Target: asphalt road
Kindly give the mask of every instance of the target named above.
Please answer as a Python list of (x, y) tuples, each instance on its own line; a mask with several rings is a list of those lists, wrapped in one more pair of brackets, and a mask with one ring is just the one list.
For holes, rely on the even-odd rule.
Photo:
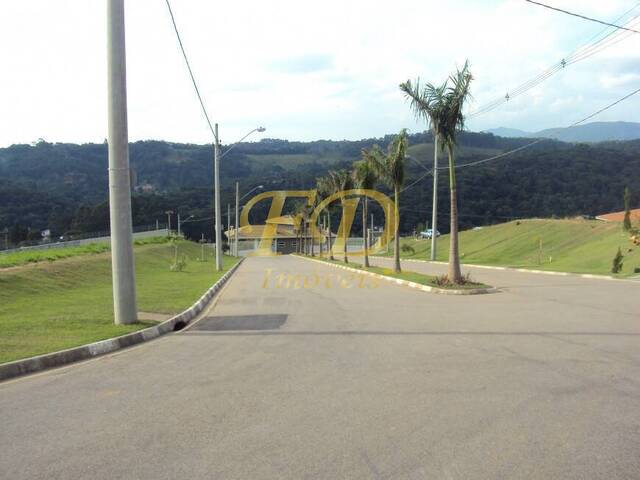
[[(640, 284), (484, 270), (471, 273), (475, 278), (504, 288), (499, 294), (463, 297), (431, 294), (405, 287), (350, 277), (346, 272), (293, 257), (248, 259), (239, 269), (206, 318), (188, 330), (103, 358), (0, 384), (0, 478), (12, 479), (383, 479), (640, 479)], [(428, 270), (435, 267), (408, 263), (405, 268)]]

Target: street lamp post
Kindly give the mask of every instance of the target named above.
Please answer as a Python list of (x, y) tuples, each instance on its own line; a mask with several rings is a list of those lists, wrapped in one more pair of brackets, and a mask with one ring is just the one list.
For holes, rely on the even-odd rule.
[(238, 239), (239, 233), (239, 213), (240, 201), (253, 192), (258, 189), (262, 189), (265, 187), (263, 185), (259, 185), (250, 190), (241, 197), (239, 197), (239, 182), (236, 182), (236, 192), (235, 215), (234, 242), (233, 252), (236, 257), (239, 255), (239, 243)]
[(164, 213), (166, 214), (168, 219), (167, 228), (167, 235), (170, 236), (171, 234), (171, 215), (175, 212), (171, 210), (169, 210)]
[(216, 123), (214, 127), (214, 137), (215, 141), (214, 148), (214, 183), (215, 223), (216, 262), (216, 271), (222, 271), (222, 254), (221, 250), (222, 234), (220, 196), (219, 165), (220, 159), (226, 155), (241, 142), (254, 132), (263, 132), (267, 129), (260, 127), (255, 128), (249, 132), (243, 137), (232, 145), (221, 155), (218, 131), (218, 124)]

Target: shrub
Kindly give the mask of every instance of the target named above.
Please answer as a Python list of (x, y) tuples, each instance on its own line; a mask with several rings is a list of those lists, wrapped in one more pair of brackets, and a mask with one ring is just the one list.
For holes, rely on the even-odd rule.
[(404, 253), (415, 254), (415, 250), (412, 246), (407, 244), (403, 244), (401, 247), (401, 251)]
[(615, 274), (619, 273), (622, 269), (623, 265), (623, 259), (624, 257), (622, 253), (620, 248), (619, 247), (616, 254), (614, 257), (612, 264), (612, 268), (611, 272)]

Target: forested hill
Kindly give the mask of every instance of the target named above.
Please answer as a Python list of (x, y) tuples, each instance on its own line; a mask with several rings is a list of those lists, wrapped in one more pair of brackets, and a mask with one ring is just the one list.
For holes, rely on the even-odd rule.
[[(594, 214), (622, 208), (622, 190), (626, 184), (635, 192), (640, 192), (640, 141), (576, 145), (549, 140), (502, 159), (475, 167), (459, 169), (458, 176), (462, 227), (485, 224), (518, 217), (540, 217)], [(105, 144), (56, 144), (41, 142), (35, 145), (16, 145), (0, 150), (0, 230), (11, 227), (16, 241), (30, 228), (34, 231), (50, 227), (57, 235), (70, 231), (95, 231), (108, 229), (107, 186), (107, 149)], [(163, 212), (168, 209), (179, 211), (185, 216), (210, 217), (212, 193), (212, 149), (210, 145), (179, 144), (158, 141), (132, 142), (130, 149), (132, 176), (135, 185), (134, 224), (151, 223), (165, 218)], [(224, 158), (221, 169), (223, 206), (232, 202), (233, 186), (237, 179), (245, 190), (262, 183), (268, 189), (313, 188), (316, 178), (335, 168), (346, 168), (359, 157), (362, 149), (378, 144), (384, 147), (393, 136), (355, 141), (332, 141), (294, 142), (270, 139), (239, 145)], [(508, 139), (480, 133), (462, 133), (460, 142), (458, 164), (473, 162), (528, 143), (529, 139)], [(432, 177), (428, 174), (418, 184), (402, 193), (402, 230), (409, 231), (429, 217)], [(407, 185), (423, 176), (432, 164), (433, 150), (431, 135), (422, 133), (410, 136), (410, 155), (415, 159), (407, 161)], [(439, 225), (446, 225), (447, 197), (446, 172), (442, 172), (442, 218)], [(208, 220), (184, 226), (190, 233), (210, 232)]]

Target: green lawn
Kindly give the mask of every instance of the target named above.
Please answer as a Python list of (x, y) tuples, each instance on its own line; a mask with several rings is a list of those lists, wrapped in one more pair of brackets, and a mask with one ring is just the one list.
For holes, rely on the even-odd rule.
[[(478, 264), (581, 273), (611, 274), (612, 261), (619, 246), (625, 256), (623, 269), (620, 276), (633, 275), (634, 268), (640, 267), (640, 247), (633, 245), (627, 232), (622, 232), (621, 224), (577, 219), (558, 220), (546, 219), (532, 219), (505, 223), (480, 229), (460, 232), (460, 254), (462, 263)], [(402, 239), (402, 243), (414, 248), (414, 253), (402, 252), (402, 258), (430, 259), (430, 240)], [(447, 261), (449, 249), (449, 235), (444, 235), (438, 239), (438, 260)]]
[[(149, 326), (153, 322), (143, 322), (133, 325), (113, 325), (110, 253), (80, 255), (55, 261), (0, 270), (0, 363), (75, 346), (123, 334)], [(173, 262), (174, 248), (171, 244), (148, 244), (135, 246), (138, 311), (166, 313), (177, 313), (187, 308), (205, 292), (223, 273), (215, 272), (213, 260), (210, 256), (205, 263), (197, 261), (201, 251), (199, 244), (183, 241), (178, 244), (179, 252), (187, 257), (187, 267), (181, 272), (171, 272), (169, 268)], [(237, 261), (232, 257), (224, 257), (225, 271)]]
[[(29, 250), (6, 253), (0, 253), (0, 269), (32, 263), (56, 261), (61, 259), (90, 254), (104, 253), (110, 250), (110, 246), (108, 242), (96, 242), (72, 247), (44, 249), (40, 250)], [(166, 243), (170, 240), (166, 237), (150, 237), (134, 241), (135, 245), (140, 245)]]
[(420, 284), (437, 288), (450, 289), (465, 289), (490, 288), (488, 285), (472, 282), (462, 285), (451, 286), (449, 285), (440, 285), (436, 283), (437, 277), (423, 274), (416, 272), (403, 270), (401, 273), (394, 273), (393, 269), (373, 266), (366, 268), (359, 264), (355, 263), (346, 264), (340, 260), (331, 260), (324, 258), (314, 257), (317, 259), (329, 263), (346, 266), (359, 270), (368, 271), (389, 277), (396, 278)]

